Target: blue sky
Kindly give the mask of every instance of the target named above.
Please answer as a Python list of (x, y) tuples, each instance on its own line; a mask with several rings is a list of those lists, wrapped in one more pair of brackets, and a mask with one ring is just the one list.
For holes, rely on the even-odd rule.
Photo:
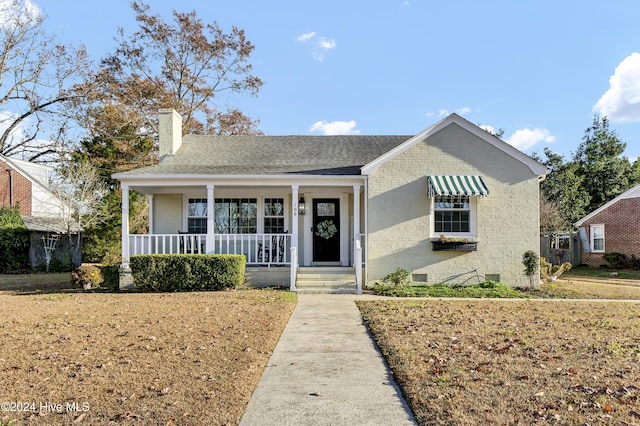
[[(221, 101), (261, 120), (259, 128), (269, 135), (314, 134), (416, 134), (453, 111), (479, 125), (505, 130), (504, 139), (524, 152), (541, 151), (546, 147), (568, 158), (577, 148), (596, 113), (610, 117), (610, 125), (627, 144), (626, 156), (634, 159), (640, 156), (640, 5), (637, 0), (579, 1), (460, 0), (456, 1), (408, 0), (273, 1), (253, 0), (183, 0), (179, 2), (149, 1), (153, 10), (169, 20), (172, 9), (184, 12), (195, 10), (203, 22), (217, 21), (222, 28), (241, 27), (256, 47), (251, 60), (256, 74), (266, 82), (257, 98), (237, 95)], [(45, 13), (47, 30), (58, 33), (65, 42), (83, 43), (95, 61), (115, 48), (114, 37), (119, 26), (130, 34), (137, 27), (128, 0), (92, 1), (84, 0), (30, 0)]]

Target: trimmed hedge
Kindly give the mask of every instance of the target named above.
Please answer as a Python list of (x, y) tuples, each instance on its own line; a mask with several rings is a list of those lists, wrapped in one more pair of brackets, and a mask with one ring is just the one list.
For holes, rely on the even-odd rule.
[(244, 255), (178, 254), (160, 255), (139, 255), (131, 257), (130, 265), (136, 289), (143, 291), (156, 291), (173, 292), (178, 291), (223, 290), (238, 287), (244, 283), (246, 259)]
[(28, 233), (21, 216), (18, 207), (0, 207), (0, 273), (23, 273), (29, 271), (28, 253), (30, 241)]

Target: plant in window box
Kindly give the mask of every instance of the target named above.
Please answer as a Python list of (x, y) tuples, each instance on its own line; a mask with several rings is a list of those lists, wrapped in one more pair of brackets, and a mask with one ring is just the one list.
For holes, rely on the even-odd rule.
[(432, 250), (444, 250), (467, 251), (477, 251), (477, 242), (473, 241), (468, 238), (458, 237), (449, 237), (441, 234), (438, 240), (432, 241)]

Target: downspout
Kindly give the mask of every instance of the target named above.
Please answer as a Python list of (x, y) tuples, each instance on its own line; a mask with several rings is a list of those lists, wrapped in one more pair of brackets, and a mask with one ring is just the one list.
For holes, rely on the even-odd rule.
[(9, 206), (13, 208), (14, 200), (14, 191), (13, 174), (14, 170), (12, 169), (8, 169), (9, 175)]

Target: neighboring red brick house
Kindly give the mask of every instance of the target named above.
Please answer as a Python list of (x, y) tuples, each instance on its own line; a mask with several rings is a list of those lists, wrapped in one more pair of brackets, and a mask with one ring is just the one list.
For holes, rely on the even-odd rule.
[(585, 229), (588, 243), (583, 245), (582, 263), (592, 266), (599, 266), (607, 263), (602, 256), (608, 253), (621, 253), (630, 256), (640, 257), (640, 185), (637, 185), (576, 222), (577, 227)]
[(30, 216), (32, 212), (32, 180), (24, 175), (26, 174), (14, 165), (14, 160), (10, 160), (6, 158), (2, 158), (3, 161), (0, 161), (0, 207), (19, 207), (21, 215)]
[[(62, 217), (64, 212), (60, 201), (50, 189), (50, 178), (51, 168), (44, 165), (7, 157), (0, 155), (0, 208), (9, 207), (17, 207), (30, 234), (31, 246), (29, 252), (30, 265), (37, 268), (43, 261), (43, 247), (42, 236), (59, 235), (68, 233)], [(71, 251), (73, 255), (73, 265), (79, 265), (81, 261), (81, 237)], [(70, 251), (67, 242), (59, 245), (58, 254), (54, 253), (54, 257), (62, 261), (66, 253), (67, 258)], [(77, 226), (73, 231), (78, 232)]]

